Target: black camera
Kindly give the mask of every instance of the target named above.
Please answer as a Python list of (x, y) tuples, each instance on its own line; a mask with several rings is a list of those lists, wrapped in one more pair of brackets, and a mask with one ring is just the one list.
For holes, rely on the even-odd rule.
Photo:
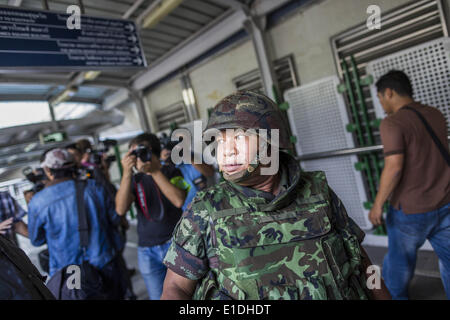
[(129, 154), (135, 156), (145, 163), (151, 161), (152, 156), (152, 152), (147, 146), (143, 145), (138, 145), (136, 149), (135, 149)]
[(117, 159), (115, 155), (112, 155), (108, 156), (105, 160), (107, 166), (108, 168), (111, 164), (111, 163), (116, 161)]
[[(109, 151), (110, 147), (113, 147), (117, 145), (117, 141), (116, 140), (106, 139), (107, 140), (100, 141), (98, 148), (94, 150), (91, 150), (90, 153), (89, 162), (98, 165), (96, 166), (100, 166), (102, 162), (103, 155), (107, 153)], [(113, 155), (106, 157), (105, 161), (108, 167), (112, 162), (116, 161), (116, 157)]]
[(101, 166), (103, 156), (103, 152), (97, 150), (93, 150), (90, 152), (89, 159), (89, 163), (91, 163), (99, 166), (100, 164)]
[(25, 167), (22, 171), (26, 179), (32, 183), (33, 183), (33, 187), (31, 190), (35, 193), (36, 193), (42, 190), (45, 186), (44, 181), (48, 180), (47, 176), (42, 168), (38, 168), (34, 170), (30, 167)]

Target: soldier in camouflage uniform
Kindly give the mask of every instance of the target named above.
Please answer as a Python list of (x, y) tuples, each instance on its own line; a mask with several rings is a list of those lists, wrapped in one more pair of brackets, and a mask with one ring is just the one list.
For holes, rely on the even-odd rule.
[[(360, 245), (365, 235), (347, 214), (340, 200), (329, 187), (324, 172), (301, 172), (298, 162), (285, 151), (290, 145), (278, 107), (266, 96), (246, 91), (241, 91), (227, 97), (217, 104), (209, 120), (207, 130), (214, 128), (224, 132), (218, 143), (218, 153), (222, 152), (225, 159), (236, 156), (235, 141), (225, 134), (225, 129), (279, 129), (280, 169), (275, 175), (267, 176), (261, 175), (262, 164), (258, 161), (254, 164), (248, 160), (255, 156), (255, 146), (247, 141), (247, 163), (218, 162), (225, 180), (209, 189), (199, 192), (175, 228), (172, 242), (164, 261), (168, 271), (164, 285), (163, 299), (295, 299), (367, 299), (375, 296), (388, 297), (384, 289), (369, 291), (366, 286), (366, 266), (371, 264)], [(238, 133), (234, 139), (249, 139)]]

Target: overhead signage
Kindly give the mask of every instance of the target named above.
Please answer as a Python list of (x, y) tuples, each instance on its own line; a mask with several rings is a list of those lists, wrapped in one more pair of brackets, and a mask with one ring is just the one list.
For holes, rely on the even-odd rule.
[(112, 68), (146, 67), (146, 62), (135, 23), (130, 20), (108, 19), (81, 15), (79, 28), (69, 28), (67, 21), (71, 16), (67, 14), (43, 11), (35, 11), (6, 7), (0, 7), (0, 68), (23, 68), (27, 69), (53, 67), (82, 70), (100, 70)]

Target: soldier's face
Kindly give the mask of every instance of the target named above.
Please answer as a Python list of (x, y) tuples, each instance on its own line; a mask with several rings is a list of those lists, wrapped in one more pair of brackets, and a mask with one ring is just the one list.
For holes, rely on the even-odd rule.
[(247, 169), (250, 163), (255, 160), (258, 146), (258, 138), (256, 134), (250, 134), (238, 129), (221, 130), (221, 135), (217, 139), (217, 160), (220, 171), (224, 171), (228, 174), (233, 174)]

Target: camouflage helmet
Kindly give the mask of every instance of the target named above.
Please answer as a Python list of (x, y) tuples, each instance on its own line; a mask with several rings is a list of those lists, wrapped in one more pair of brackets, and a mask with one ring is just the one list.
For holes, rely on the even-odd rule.
[(279, 143), (278, 147), (281, 149), (290, 149), (289, 135), (287, 131), (285, 122), (277, 105), (271, 99), (264, 95), (250, 91), (238, 91), (222, 99), (214, 108), (210, 116), (207, 127), (205, 131), (215, 128), (219, 130), (226, 129), (266, 129), (268, 141), (270, 142), (271, 136), (271, 129), (279, 129)]

